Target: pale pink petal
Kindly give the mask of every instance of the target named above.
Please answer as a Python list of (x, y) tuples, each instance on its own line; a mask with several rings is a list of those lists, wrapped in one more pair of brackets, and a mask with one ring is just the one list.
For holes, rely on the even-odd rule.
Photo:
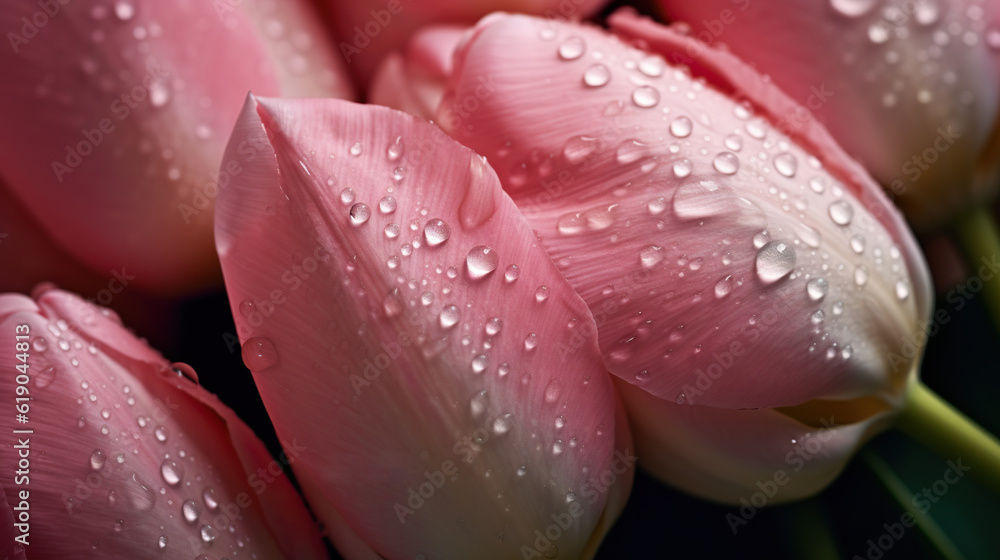
[[(0, 380), (0, 388), (13, 396), (18, 389), (30, 395), (25, 422), (17, 423), (13, 414), (2, 421), (5, 430), (31, 429), (22, 448), (9, 445), (0, 451), (8, 484), (3, 485), (8, 505), (18, 503), (21, 490), (28, 490), (31, 515), (30, 551), (40, 557), (104, 558), (171, 557), (191, 558), (204, 553), (230, 555), (240, 552), (271, 558), (323, 558), (326, 554), (310, 516), (282, 471), (270, 472), (272, 461), (263, 446), (233, 412), (199, 386), (180, 375), (187, 367), (176, 370), (153, 350), (139, 350), (140, 343), (111, 318), (64, 292), (52, 290), (38, 292), (39, 306), (23, 296), (5, 295), (0, 300), (0, 327), (13, 336), (22, 332), (27, 364), (25, 378), (9, 375)], [(22, 450), (27, 449), (30, 481), (18, 482), (15, 473)], [(8, 372), (23, 364), (19, 354), (0, 355), (0, 365)]]
[[(601, 351), (613, 373), (665, 400), (729, 408), (786, 407), (819, 398), (844, 399), (877, 393), (897, 396), (914, 370), (916, 354), (901, 355), (901, 338), (910, 337), (930, 307), (927, 271), (912, 238), (871, 180), (836, 173), (745, 105), (737, 104), (702, 79), (665, 64), (662, 54), (643, 52), (595, 28), (517, 16), (499, 16), (481, 24), (456, 57), (455, 73), (436, 120), (456, 138), (485, 155), (559, 268), (588, 304), (599, 326)], [(475, 109), (461, 112), (474, 99)]]
[(772, 81), (809, 109), (806, 113), (821, 121), (853, 157), (857, 157), (886, 188), (892, 191), (914, 227), (929, 228), (949, 220), (965, 206), (992, 196), (996, 191), (1000, 159), (987, 153), (991, 135), (995, 144), (1000, 102), (1000, 10), (995, 3), (961, 0), (884, 4), (873, 2), (738, 2), (723, 0), (696, 2), (661, 0), (670, 17), (685, 21), (691, 35), (704, 41), (725, 43), (731, 50), (771, 77)]
[(361, 84), (368, 84), (384, 57), (389, 53), (400, 50), (417, 30), (432, 24), (471, 24), (480, 18), (497, 10), (528, 13), (563, 19), (580, 20), (595, 14), (607, 1), (602, 0), (476, 0), (471, 2), (458, 0), (437, 0), (414, 2), (399, 0), (379, 1), (375, 0), (347, 1), (329, 1), (332, 23), (339, 39), (338, 47), (349, 69)]
[[(656, 398), (640, 388), (619, 382), (633, 424), (640, 466), (664, 481), (706, 499), (737, 505), (749, 504), (755, 508), (797, 500), (818, 493), (837, 476), (856, 451), (873, 435), (886, 428), (891, 418), (889, 403), (858, 418), (840, 417), (836, 408), (809, 425), (773, 409), (749, 410), (733, 410), (669, 403)], [(731, 528), (739, 529), (744, 523), (727, 517)]]
[(456, 47), (467, 30), (463, 27), (438, 26), (423, 29), (415, 35), (402, 53), (390, 53), (381, 63), (372, 81), (368, 97), (371, 103), (391, 107), (428, 119), (432, 119), (443, 96), (447, 80), (452, 71), (452, 58)]
[(245, 361), (253, 374), (280, 438), (297, 437), (305, 449), (293, 468), (326, 524), (348, 523), (338, 534), (357, 553), (370, 558), (370, 549), (387, 558), (514, 557), (556, 518), (572, 510), (580, 515), (560, 531), (559, 553), (576, 558), (591, 538), (610, 498), (606, 490), (595, 492), (591, 480), (610, 468), (617, 448), (614, 392), (593, 337), (595, 329), (585, 306), (555, 269), (484, 160), (420, 119), (384, 108), (330, 100), (276, 100), (250, 97), (233, 134), (230, 154), (243, 144), (269, 146), (222, 196), (217, 215), (217, 241)]
[(85, 1), (49, 4), (57, 13), (47, 15), (39, 3), (4, 3), (0, 10), (0, 23), (12, 45), (0, 52), (5, 77), (0, 86), (0, 171), (15, 196), (60, 248), (102, 275), (125, 266), (134, 273), (135, 285), (163, 294), (190, 293), (219, 283), (220, 277), (212, 242), (212, 204), (227, 178), (218, 175), (225, 140), (248, 89), (274, 95), (350, 95), (350, 87), (332, 49), (304, 0), (285, 2), (277, 14), (260, 13), (257, 2), (156, 2), (150, 0), (113, 2)]

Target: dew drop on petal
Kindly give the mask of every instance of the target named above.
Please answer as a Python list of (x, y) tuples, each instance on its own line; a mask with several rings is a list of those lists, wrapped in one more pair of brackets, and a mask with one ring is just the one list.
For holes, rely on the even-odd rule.
[(810, 317), (810, 322), (815, 325), (817, 325), (823, 322), (825, 318), (825, 314), (822, 309), (817, 309)]
[(450, 235), (450, 228), (444, 220), (438, 218), (428, 221), (424, 228), (424, 236), (429, 246), (437, 246), (447, 241)]
[(578, 59), (582, 56), (586, 48), (586, 44), (582, 38), (574, 36), (567, 39), (559, 46), (557, 51), (559, 58), (566, 61)]
[(183, 478), (184, 474), (184, 467), (179, 462), (167, 459), (161, 464), (160, 471), (162, 478), (166, 484), (173, 487), (179, 485)]
[(850, 246), (853, 251), (858, 254), (861, 254), (865, 251), (866, 241), (864, 236), (860, 234), (857, 234), (851, 237)]
[(607, 66), (603, 64), (595, 64), (586, 70), (583, 76), (583, 83), (590, 87), (600, 87), (605, 85), (611, 80), (611, 73)]
[(807, 294), (812, 301), (820, 301), (825, 297), (829, 289), (829, 285), (827, 280), (823, 278), (812, 278), (807, 284)]
[(535, 293), (536, 302), (541, 303), (547, 300), (549, 296), (549, 288), (543, 285), (538, 288)]
[(185, 520), (189, 523), (195, 523), (201, 515), (202, 511), (201, 507), (195, 500), (190, 499), (183, 501), (182, 508), (182, 512)]
[(635, 105), (642, 108), (650, 108), (655, 106), (660, 100), (660, 95), (659, 91), (651, 86), (641, 86), (635, 89), (632, 94), (632, 100)]
[(455, 305), (448, 305), (442, 309), (439, 315), (439, 321), (441, 326), (446, 329), (453, 327), (454, 325), (458, 323), (461, 317), (461, 310)]
[(507, 283), (512, 283), (517, 280), (520, 274), (520, 268), (516, 265), (513, 264), (508, 266), (505, 272), (504, 276)]
[(530, 333), (525, 337), (524, 342), (524, 346), (525, 350), (530, 351), (535, 349), (538, 343), (538, 335), (535, 333)]
[(677, 178), (684, 178), (690, 175), (692, 171), (692, 163), (687, 157), (674, 162), (672, 166), (672, 171)]
[(552, 379), (546, 387), (544, 393), (544, 401), (548, 404), (553, 404), (557, 402), (561, 393), (561, 387), (558, 381)]
[(394, 223), (390, 223), (385, 226), (384, 231), (386, 238), (390, 239), (394, 239), (399, 236), (400, 230), (400, 226)]
[(728, 275), (717, 282), (714, 291), (716, 298), (722, 298), (729, 294), (732, 290), (733, 284), (733, 280), (732, 275)]
[(106, 461), (106, 457), (103, 451), (98, 449), (91, 454), (90, 461), (90, 465), (93, 470), (98, 471), (105, 465)]
[(830, 0), (831, 6), (839, 13), (844, 16), (851, 17), (857, 17), (863, 15), (872, 9), (876, 4), (878, 0)]
[(669, 126), (669, 130), (672, 135), (678, 138), (684, 138), (690, 135), (693, 129), (693, 122), (687, 117), (680, 116), (673, 120)]
[(386, 196), (380, 200), (378, 205), (379, 209), (382, 214), (388, 214), (392, 213), (396, 210), (397, 204), (395, 199), (391, 196)]
[(663, 260), (664, 256), (661, 246), (651, 245), (640, 251), (640, 261), (644, 268), (652, 268)]
[(362, 145), (360, 142), (356, 142), (350, 147), (349, 151), (350, 155), (357, 157), (361, 155), (362, 151)]
[(278, 360), (277, 352), (273, 344), (269, 339), (261, 337), (254, 337), (247, 340), (242, 347), (242, 357), (246, 366), (253, 372), (257, 372), (265, 370), (277, 364)]
[(902, 301), (908, 298), (910, 294), (909, 284), (904, 280), (900, 280), (896, 282), (895, 288), (895, 292), (898, 299)]
[(467, 268), (470, 278), (475, 279), (483, 278), (496, 270), (499, 263), (499, 256), (495, 250), (490, 247), (484, 245), (480, 245), (472, 248), (469, 252), (466, 259)]
[(715, 156), (713, 159), (713, 167), (720, 173), (727, 175), (733, 175), (739, 170), (740, 162), (737, 155), (728, 151), (723, 151)]
[(861, 265), (856, 268), (854, 272), (854, 277), (855, 283), (859, 286), (863, 286), (868, 283), (869, 275), (868, 270), (865, 266)]
[(797, 167), (797, 160), (793, 155), (787, 152), (784, 152), (774, 157), (774, 165), (776, 170), (782, 175), (789, 178), (795, 175)]
[(351, 208), (349, 212), (350, 219), (352, 224), (357, 226), (365, 223), (370, 218), (371, 212), (369, 207), (363, 203), (356, 203)]
[(759, 249), (756, 259), (756, 272), (761, 281), (768, 283), (772, 283), (788, 275), (794, 268), (796, 264), (796, 255), (793, 246), (783, 241), (771, 241)]
[(200, 534), (202, 541), (206, 543), (210, 543), (214, 541), (217, 536), (217, 532), (212, 526), (208, 525), (203, 525), (200, 529)]
[(850, 224), (853, 218), (853, 207), (848, 201), (839, 200), (830, 204), (828, 211), (830, 217), (835, 224), (842, 226), (846, 226)]
[(651, 200), (647, 203), (647, 208), (651, 215), (657, 215), (663, 212), (666, 207), (666, 200), (662, 197), (658, 197)]

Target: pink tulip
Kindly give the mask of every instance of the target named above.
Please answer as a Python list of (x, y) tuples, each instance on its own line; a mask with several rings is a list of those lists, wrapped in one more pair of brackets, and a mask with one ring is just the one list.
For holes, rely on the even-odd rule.
[(559, 274), (483, 159), (422, 120), (387, 108), (329, 100), (282, 100), (249, 97), (226, 152), (231, 158), (243, 144), (267, 146), (269, 151), (222, 193), (217, 211), (217, 243), (246, 364), (252, 372), (280, 438), (297, 437), (305, 449), (294, 467), (298, 480), (341, 552), (349, 558), (483, 558), (590, 557), (623, 506), (631, 485), (632, 457), (628, 428), (594, 338), (596, 330), (585, 305)]
[[(704, 42), (723, 43), (751, 63), (808, 109), (784, 123), (789, 129), (814, 118), (823, 123), (851, 155), (859, 159), (885, 188), (890, 190), (914, 227), (924, 229), (944, 224), (966, 207), (994, 196), (1000, 180), (1000, 10), (996, 2), (975, 0), (916, 0), (896, 2), (837, 0), (817, 2), (760, 2), (717, 0), (698, 2), (660, 0), (669, 16), (690, 24), (690, 35)], [(706, 44), (691, 42), (687, 55), (698, 60)]]
[[(31, 559), (60, 558), (325, 558), (326, 554), (315, 525), (282, 469), (245, 424), (215, 397), (179, 373), (195, 376), (188, 365), (171, 364), (125, 329), (112, 311), (96, 307), (66, 292), (44, 287), (37, 289), (34, 299), (14, 294), (0, 294), (0, 326), (8, 341), (6, 351), (0, 354), (0, 389), (10, 398), (10, 409), (0, 422), (8, 439), (0, 450), (0, 463), (4, 474), (2, 516), (12, 515), (18, 524), (4, 523), (6, 542)], [(294, 463), (293, 454), (281, 458)]]
[[(810, 457), (771, 503), (813, 494), (832, 479), (856, 449), (897, 411), (919, 360), (923, 322), (931, 307), (928, 275), (913, 238), (876, 185), (814, 121), (789, 138), (773, 124), (798, 106), (732, 55), (716, 51), (689, 70), (666, 63), (684, 56), (691, 40), (626, 12), (610, 19), (618, 38), (591, 27), (516, 16), (494, 15), (480, 23), (456, 52), (448, 90), (434, 120), (457, 139), (486, 156), (545, 248), (595, 316), (605, 363), (618, 378), (633, 421), (642, 464), (664, 479), (707, 498), (736, 503), (781, 468), (808, 442)], [(821, 434), (822, 454), (812, 449)]]
[(102, 275), (126, 266), (138, 286), (161, 293), (190, 292), (218, 282), (218, 266), (212, 244), (212, 209), (217, 192), (228, 184), (237, 167), (218, 169), (226, 138), (247, 91), (294, 96), (349, 96), (351, 90), (325, 33), (304, 1), (284, 2), (281, 7), (261, 2), (164, 2), (123, 0), (115, 2), (45, 0), (38, 2), (5, 2), (0, 9), (0, 24), (10, 45), (0, 51), (0, 66), (6, 71), (0, 90), (0, 171), (14, 195), (64, 250)]
[(327, 0), (331, 14), (331, 21), (339, 39), (338, 48), (349, 69), (361, 84), (368, 84), (376, 68), (387, 54), (402, 48), (416, 31), (427, 25), (454, 24), (471, 24), (485, 15), (497, 10), (527, 13), (562, 19), (583, 19), (599, 11), (608, 0), (477, 0), (469, 2), (458, 0), (435, 0), (414, 2), (410, 0)]

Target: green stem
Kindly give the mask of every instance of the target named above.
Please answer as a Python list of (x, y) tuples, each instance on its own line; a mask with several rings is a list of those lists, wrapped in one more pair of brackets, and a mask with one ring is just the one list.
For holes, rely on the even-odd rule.
[(970, 267), (969, 274), (977, 276), (982, 268), (985, 274), (980, 275), (985, 301), (997, 329), (1000, 329), (1000, 278), (994, 278), (995, 274), (988, 265), (983, 269), (984, 264), (1000, 260), (1000, 233), (987, 205), (978, 205), (974, 209), (959, 217), (954, 224), (954, 230)]
[(951, 460), (961, 459), (964, 465), (970, 466), (969, 474), (1000, 495), (1000, 440), (948, 403), (917, 379), (911, 384), (903, 411), (899, 417), (896, 426), (907, 435), (944, 458)]
[(954, 560), (964, 558), (953, 542), (935, 521), (925, 512), (914, 506), (913, 501), (913, 494), (888, 464), (883, 461), (879, 456), (870, 450), (865, 450), (862, 454), (865, 461), (893, 497), (905, 511), (913, 517), (916, 524), (941, 555), (948, 560)]

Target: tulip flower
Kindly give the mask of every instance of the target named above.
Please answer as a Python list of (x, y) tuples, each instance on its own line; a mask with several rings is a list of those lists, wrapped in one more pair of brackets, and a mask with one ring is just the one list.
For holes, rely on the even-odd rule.
[(198, 385), (190, 366), (170, 363), (124, 328), (112, 311), (95, 306), (71, 294), (42, 285), (32, 298), (16, 294), (0, 294), (0, 326), (9, 344), (0, 357), (0, 387), (12, 404), (0, 422), (8, 439), (0, 451), (0, 464), (4, 473), (2, 511), (7, 550), (21, 558), (218, 558), (227, 557), (288, 558), (326, 558), (326, 553), (314, 523), (283, 471), (294, 455), (281, 455), (282, 462), (272, 459), (261, 442), (231, 410)]
[[(617, 37), (591, 27), (518, 16), (495, 15), (482, 21), (459, 46), (436, 121), (455, 138), (486, 156), (544, 247), (595, 315), (603, 357), (619, 383), (631, 415), (643, 465), (661, 478), (705, 498), (734, 503), (758, 490), (758, 481), (781, 486), (781, 491), (767, 498), (772, 504), (813, 494), (833, 479), (856, 449), (897, 415), (914, 386), (930, 308), (929, 276), (914, 239), (875, 183), (813, 122), (789, 136), (776, 127), (779, 115), (795, 113), (796, 104), (736, 58), (721, 52), (705, 64), (684, 68), (670, 64), (692, 44), (689, 39), (624, 12), (611, 17)], [(778, 483), (771, 479), (780, 466), (796, 474)]]
[[(730, 2), (726, 0), (695, 2), (661, 0), (666, 13), (690, 26), (690, 35), (706, 43), (721, 42), (758, 68), (804, 107), (780, 124), (789, 129), (814, 119), (824, 124), (849, 154), (859, 159), (888, 192), (916, 230), (928, 232), (952, 223), (973, 269), (979, 269), (981, 258), (1000, 253), (1000, 242), (995, 224), (985, 205), (995, 200), (1000, 183), (1000, 4), (975, 0), (915, 0), (904, 2), (845, 1), (815, 2)], [(989, 309), (1000, 326), (1000, 290), (993, 285), (986, 291)], [(692, 41), (688, 55), (696, 59), (706, 52), (706, 44)]]
[(269, 146), (273, 156), (258, 159), (220, 196), (216, 217), (217, 243), (242, 350), (280, 438), (297, 437), (305, 449), (293, 468), (310, 502), (347, 558), (491, 558), (590, 557), (621, 508), (630, 488), (633, 458), (627, 424), (597, 347), (596, 328), (585, 305), (556, 269), (484, 160), (421, 119), (390, 109), (331, 100), (282, 100), (249, 97), (232, 135), (226, 157), (235, 157), (241, 145)]
[(481, 1), (439, 0), (415, 2), (407, 0), (375, 0), (353, 1), (327, 0), (331, 22), (339, 38), (338, 48), (348, 68), (361, 84), (368, 84), (378, 66), (386, 55), (403, 47), (416, 31), (427, 25), (454, 24), (471, 24), (492, 11), (505, 10), (541, 15), (554, 18), (579, 20), (593, 15), (605, 4), (607, 0), (491, 0)]
[(212, 243), (212, 209), (216, 195), (238, 171), (242, 158), (218, 169), (227, 136), (247, 90), (290, 96), (351, 96), (351, 88), (324, 32), (304, 0), (285, 2), (280, 7), (257, 2), (204, 2), (182, 3), (127, 0), (115, 2), (45, 0), (41, 2), (4, 3), (0, 10), (0, 24), (10, 45), (0, 51), (0, 65), (6, 73), (0, 89), (0, 171), (13, 195), (61, 248), (102, 276), (125, 266), (139, 287), (162, 294), (190, 293), (218, 283), (218, 267)]

